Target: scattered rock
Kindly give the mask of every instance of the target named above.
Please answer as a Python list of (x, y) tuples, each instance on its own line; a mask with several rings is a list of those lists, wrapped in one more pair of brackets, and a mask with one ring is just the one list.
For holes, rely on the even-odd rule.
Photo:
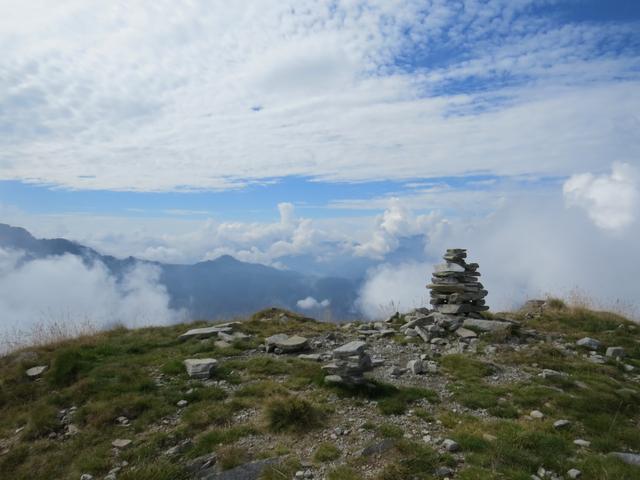
[(456, 335), (457, 335), (463, 339), (469, 339), (476, 338), (477, 336), (476, 332), (473, 331), (463, 327), (460, 327), (455, 331)]
[(582, 473), (580, 470), (573, 468), (567, 472), (568, 477), (571, 479), (577, 479), (581, 477)]
[(576, 345), (588, 348), (592, 350), (596, 350), (601, 347), (601, 342), (595, 339), (589, 337), (585, 337), (580, 339), (576, 342)]
[(539, 376), (544, 379), (563, 378), (568, 378), (568, 374), (564, 372), (560, 372), (555, 370), (549, 369), (543, 369)]
[(126, 448), (131, 445), (132, 441), (133, 440), (127, 439), (114, 439), (116, 440), (112, 441), (112, 446), (119, 449), (123, 449)]
[(454, 470), (450, 468), (445, 466), (441, 466), (436, 469), (435, 474), (438, 477), (449, 477), (453, 475), (454, 471)]
[(612, 452), (609, 455), (613, 456), (619, 459), (624, 463), (635, 466), (640, 466), (640, 454), (636, 453)]
[(90, 474), (85, 473), (80, 476), (80, 480), (94, 480), (94, 477)]
[(413, 359), (415, 360), (411, 360), (407, 363), (407, 367), (406, 367), (408, 371), (415, 375), (424, 373), (424, 370), (422, 362), (420, 359)]
[(197, 478), (204, 480), (258, 480), (261, 476), (268, 466), (275, 464), (279, 461), (279, 457), (254, 461), (220, 472), (212, 472), (204, 475), (200, 474)]
[(366, 447), (360, 452), (360, 456), (365, 457), (381, 454), (389, 450), (394, 447), (396, 441), (388, 438), (373, 444)]
[(512, 327), (512, 323), (504, 321), (475, 319), (473, 318), (466, 318), (463, 323), (463, 327), (478, 330), (482, 332), (502, 332), (510, 330)]
[(220, 332), (227, 333), (232, 333), (233, 329), (227, 326), (213, 326), (211, 327), (207, 327), (201, 328), (191, 329), (186, 332), (179, 337), (180, 340), (187, 340), (193, 338), (202, 339), (217, 336)]
[(457, 452), (460, 448), (459, 444), (458, 443), (451, 439), (445, 439), (442, 444), (447, 451), (450, 452)]
[(606, 355), (607, 357), (619, 359), (624, 357), (625, 356), (625, 352), (623, 348), (624, 347), (615, 346), (617, 347), (611, 347), (607, 348), (605, 356)]
[(577, 446), (586, 448), (590, 446), (591, 444), (592, 443), (588, 441), (583, 439), (575, 439), (573, 443)]
[(181, 408), (186, 407), (188, 405), (188, 401), (183, 399), (179, 401), (178, 401), (176, 405)]
[(38, 378), (45, 372), (48, 367), (45, 365), (40, 365), (42, 366), (37, 366), (30, 368), (26, 370), (26, 374), (29, 378), (33, 379), (37, 379)]
[(559, 419), (561, 420), (558, 420), (553, 423), (553, 427), (556, 429), (563, 429), (568, 427), (571, 423), (569, 420), (563, 419)]
[(360, 384), (365, 382), (364, 373), (373, 369), (374, 367), (370, 357), (365, 351), (366, 343), (359, 341), (353, 341), (334, 349), (332, 353), (333, 362), (322, 367), (323, 370), (328, 373), (328, 380), (325, 376), (325, 382), (335, 384), (339, 383), (352, 384)]
[(544, 414), (540, 411), (538, 410), (534, 410), (530, 412), (530, 417), (534, 419), (540, 419), (544, 418)]
[(199, 379), (208, 379), (211, 375), (218, 363), (217, 360), (210, 358), (205, 358), (203, 359), (188, 359), (184, 360), (184, 364), (186, 368), (188, 374), (190, 378)]

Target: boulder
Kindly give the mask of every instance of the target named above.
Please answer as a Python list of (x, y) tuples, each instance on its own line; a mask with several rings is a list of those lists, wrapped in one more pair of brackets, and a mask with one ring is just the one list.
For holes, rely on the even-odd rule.
[(123, 449), (131, 445), (132, 441), (133, 440), (127, 439), (116, 439), (112, 441), (112, 446), (119, 449)]
[(422, 361), (419, 359), (413, 359), (415, 360), (410, 360), (407, 364), (407, 370), (413, 374), (419, 374), (424, 373), (424, 369)]
[(576, 341), (576, 345), (588, 348), (592, 350), (596, 350), (601, 346), (601, 342), (595, 339), (589, 337), (585, 337)]
[(190, 378), (199, 379), (208, 379), (217, 365), (217, 360), (210, 358), (205, 358), (203, 359), (187, 359), (183, 362), (186, 368), (188, 374)]
[(451, 439), (444, 439), (443, 443), (444, 448), (449, 452), (457, 452), (460, 448), (459, 444), (455, 441)]
[(362, 354), (366, 347), (366, 342), (358, 341), (352, 341), (333, 350), (333, 358), (345, 358)]
[(265, 339), (266, 348), (267, 352), (274, 351), (277, 353), (289, 353), (296, 352), (307, 349), (309, 345), (308, 339), (304, 337), (296, 335), (291, 336), (284, 334), (276, 334)]
[(617, 346), (615, 347), (611, 347), (607, 348), (606, 352), (606, 356), (612, 358), (623, 358), (625, 355), (624, 349), (621, 347)]

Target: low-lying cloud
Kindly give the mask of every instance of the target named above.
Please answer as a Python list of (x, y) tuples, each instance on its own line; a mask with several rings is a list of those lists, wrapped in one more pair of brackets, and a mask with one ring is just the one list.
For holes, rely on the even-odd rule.
[(319, 301), (313, 297), (309, 296), (305, 298), (297, 301), (296, 305), (299, 308), (306, 310), (325, 308), (329, 307), (331, 303), (330, 300), (326, 299)]
[(598, 176), (590, 173), (584, 173), (571, 176), (565, 183), (563, 187), (563, 192), (568, 205), (580, 207), (586, 211), (589, 217), (598, 227), (608, 230), (621, 230), (634, 222), (640, 203), (640, 196), (638, 184), (638, 174), (629, 164), (615, 163), (612, 168), (611, 174)]
[(86, 265), (79, 256), (67, 255), (50, 257), (28, 261), (22, 252), (0, 249), (0, 341), (16, 343), (29, 343), (32, 335), (42, 335), (36, 330), (51, 328), (56, 325), (62, 329), (75, 325), (88, 325), (95, 329), (103, 329), (118, 325), (133, 327), (170, 324), (182, 319), (181, 312), (170, 309), (168, 292), (158, 281), (160, 272), (156, 267), (145, 264), (137, 264), (125, 273), (120, 279), (116, 279), (101, 262)]

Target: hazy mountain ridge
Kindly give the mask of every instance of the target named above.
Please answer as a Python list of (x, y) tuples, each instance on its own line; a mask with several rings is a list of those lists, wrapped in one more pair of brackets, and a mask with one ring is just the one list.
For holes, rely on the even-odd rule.
[(123, 275), (137, 264), (151, 265), (160, 269), (159, 281), (166, 289), (170, 299), (170, 308), (186, 310), (190, 318), (223, 318), (246, 314), (268, 306), (275, 306), (294, 309), (299, 301), (311, 296), (319, 302), (326, 299), (331, 303), (327, 309), (332, 318), (352, 318), (355, 313), (353, 305), (357, 296), (358, 281), (344, 278), (317, 276), (240, 261), (227, 255), (212, 260), (189, 265), (183, 264), (168, 264), (129, 257), (123, 259), (101, 254), (93, 249), (63, 238), (51, 239), (36, 239), (24, 228), (0, 224), (0, 247), (22, 251), (25, 253), (22, 263), (37, 259), (68, 254), (79, 256), (87, 266), (100, 261), (116, 279), (122, 279)]

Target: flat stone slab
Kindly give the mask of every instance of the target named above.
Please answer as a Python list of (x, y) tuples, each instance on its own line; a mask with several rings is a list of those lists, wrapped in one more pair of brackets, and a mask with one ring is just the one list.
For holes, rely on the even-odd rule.
[(212, 327), (208, 327), (192, 329), (189, 330), (180, 336), (179, 339), (186, 340), (192, 338), (197, 338), (201, 339), (216, 336), (220, 333), (225, 333), (229, 334), (233, 332), (232, 327), (218, 326), (214, 326)]
[(459, 327), (455, 332), (458, 336), (464, 339), (469, 339), (476, 338), (477, 336), (476, 332), (473, 331), (463, 327)]
[(197, 379), (208, 379), (211, 375), (218, 363), (217, 360), (210, 358), (205, 358), (203, 359), (187, 359), (183, 362), (186, 368), (189, 377)]
[(596, 350), (601, 346), (601, 342), (595, 339), (589, 337), (585, 337), (576, 341), (576, 345), (588, 348), (592, 350)]
[(607, 348), (605, 356), (609, 357), (614, 358), (621, 358), (625, 356), (625, 353), (623, 347), (615, 346), (616, 347), (611, 347)]
[(271, 465), (277, 464), (280, 459), (276, 457), (268, 459), (258, 460), (244, 464), (234, 468), (220, 472), (213, 472), (197, 476), (202, 480), (258, 480), (266, 469)]
[(285, 334), (276, 334), (265, 339), (268, 352), (274, 349), (279, 349), (284, 353), (294, 352), (306, 349), (308, 346), (308, 339), (297, 335), (289, 336)]
[(361, 341), (352, 341), (333, 350), (333, 356), (336, 358), (340, 358), (352, 356), (359, 355), (364, 352), (367, 344)]
[(45, 365), (40, 365), (42, 366), (37, 366), (30, 368), (25, 372), (28, 377), (33, 379), (38, 378), (44, 373), (48, 367)]
[(508, 322), (492, 320), (487, 320), (467, 318), (464, 321), (462, 326), (466, 328), (479, 330), (483, 332), (494, 332), (505, 331), (511, 328), (512, 324)]
[(127, 439), (116, 439), (112, 441), (112, 446), (119, 449), (123, 449), (131, 445), (132, 441), (133, 440)]

